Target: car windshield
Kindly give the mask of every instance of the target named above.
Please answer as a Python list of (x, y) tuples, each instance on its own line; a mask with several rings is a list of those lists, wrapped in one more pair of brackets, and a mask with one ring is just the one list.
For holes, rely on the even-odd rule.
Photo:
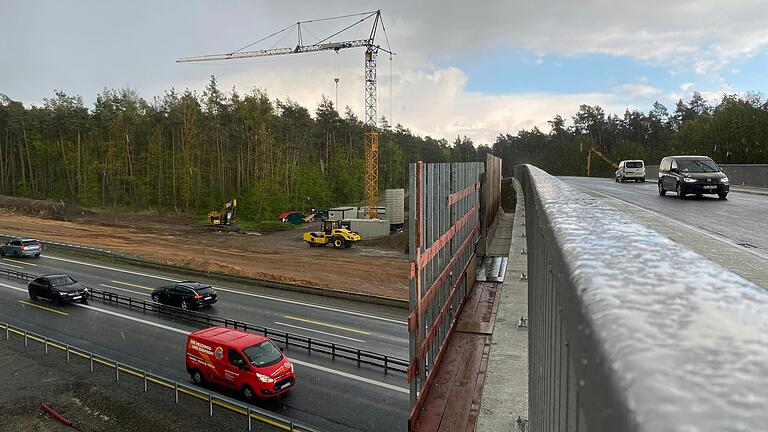
[(628, 162), (624, 165), (628, 168), (642, 168), (643, 165), (642, 162)]
[(701, 172), (718, 172), (719, 169), (715, 162), (710, 159), (704, 159), (700, 160), (678, 160), (677, 163), (679, 171), (684, 172), (692, 172), (696, 173)]
[(258, 344), (244, 349), (243, 352), (254, 366), (259, 367), (269, 366), (278, 362), (282, 359), (282, 354), (278, 348), (269, 340), (266, 340)]
[(53, 287), (62, 286), (63, 286), (71, 284), (75, 282), (71, 277), (67, 276), (62, 276), (64, 277), (57, 277), (49, 279)]
[(23, 244), (23, 245), (27, 246), (34, 245), (38, 245), (39, 243), (35, 240), (27, 240), (22, 242)]

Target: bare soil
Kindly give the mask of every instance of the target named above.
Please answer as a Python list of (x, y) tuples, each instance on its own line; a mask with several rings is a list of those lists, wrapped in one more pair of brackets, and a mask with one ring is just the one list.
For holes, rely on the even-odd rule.
[(301, 240), (302, 232), (319, 229), (319, 222), (292, 230), (261, 235), (216, 231), (201, 225), (195, 219), (175, 216), (146, 216), (93, 211), (53, 202), (0, 196), (0, 234), (16, 235), (109, 249), (160, 263), (229, 274), (400, 299), (406, 299), (408, 292), (407, 278), (408, 268), (407, 257), (404, 253), (402, 234), (395, 238), (364, 242), (347, 249), (311, 248)]
[[(33, 342), (26, 351), (21, 341), (7, 342), (3, 339), (0, 343), (0, 360), (4, 366), (0, 371), (0, 432), (36, 431), (41, 432), (64, 432), (78, 430), (83, 432), (204, 431), (246, 431), (246, 417), (216, 407), (213, 417), (209, 417), (207, 403), (186, 397), (181, 398), (180, 403), (175, 405), (173, 391), (152, 384), (144, 394), (142, 381), (126, 374), (122, 376), (119, 382), (114, 382), (114, 373), (105, 368), (96, 368), (96, 373), (90, 374), (87, 363), (76, 358), (71, 364), (67, 364), (63, 353), (52, 349), (49, 355), (43, 354), (42, 347)], [(46, 404), (73, 423), (73, 427), (67, 427), (40, 409), (42, 404)], [(253, 430), (271, 432), (278, 429), (253, 421)]]

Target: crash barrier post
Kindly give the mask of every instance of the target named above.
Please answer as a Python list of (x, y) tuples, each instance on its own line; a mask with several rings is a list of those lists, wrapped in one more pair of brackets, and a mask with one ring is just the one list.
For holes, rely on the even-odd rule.
[(515, 177), (523, 187), (528, 260), (529, 414), (529, 431), (627, 431), (648, 432), (662, 430), (767, 430), (768, 419), (766, 383), (768, 379), (768, 291), (639, 224), (624, 213), (528, 164), (515, 167)]
[[(207, 403), (209, 416), (213, 416), (213, 405), (235, 413), (247, 416), (247, 427), (250, 427), (252, 419), (286, 431), (294, 430), (309, 432), (322, 432), (318, 429), (305, 425), (298, 425), (294, 420), (274, 413), (256, 406), (248, 404), (196, 387), (180, 383), (140, 368), (126, 364), (110, 358), (59, 341), (1, 321), (0, 326), (5, 329), (9, 336), (13, 334), (21, 336), (26, 340), (46, 344), (51, 347), (90, 361), (115, 371), (115, 381), (118, 381), (120, 372), (152, 383), (167, 389), (174, 389), (175, 403), (179, 403), (179, 392)], [(8, 338), (6, 343), (12, 342), (12, 338)]]

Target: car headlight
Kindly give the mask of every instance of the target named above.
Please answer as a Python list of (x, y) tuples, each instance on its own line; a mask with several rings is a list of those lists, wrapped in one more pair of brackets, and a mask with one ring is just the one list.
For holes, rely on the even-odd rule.
[(693, 178), (689, 178), (687, 177), (683, 179), (686, 183), (695, 183), (697, 180)]
[(720, 179), (721, 184), (729, 184), (729, 180), (727, 176)]
[(294, 372), (294, 366), (293, 364), (289, 362), (288, 365), (289, 368), (292, 373)]
[(262, 382), (267, 383), (271, 383), (275, 381), (274, 379), (268, 376), (262, 374), (256, 373), (257, 378)]

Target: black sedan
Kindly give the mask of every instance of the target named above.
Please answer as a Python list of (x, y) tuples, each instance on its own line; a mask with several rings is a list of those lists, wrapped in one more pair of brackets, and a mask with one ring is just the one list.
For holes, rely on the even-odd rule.
[(71, 277), (67, 275), (57, 274), (39, 276), (28, 284), (29, 297), (33, 300), (40, 298), (48, 299), (58, 305), (78, 301), (86, 305), (90, 293), (89, 290), (81, 285)]
[(183, 309), (199, 309), (213, 304), (217, 302), (217, 292), (209, 285), (204, 283), (193, 281), (183, 281), (171, 285), (158, 288), (152, 292), (151, 297), (154, 302), (179, 307)]

